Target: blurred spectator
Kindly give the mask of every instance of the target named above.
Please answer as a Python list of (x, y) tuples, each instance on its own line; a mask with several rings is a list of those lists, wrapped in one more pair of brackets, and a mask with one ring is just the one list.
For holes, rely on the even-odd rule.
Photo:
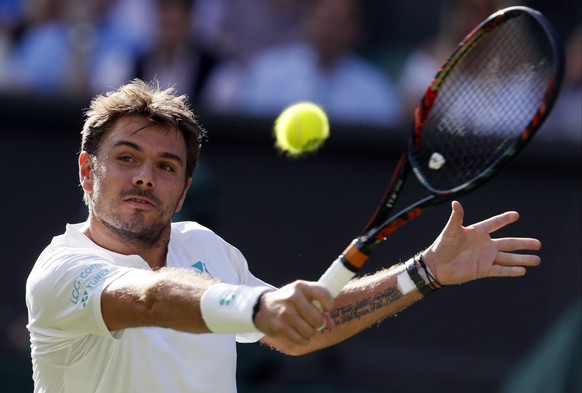
[(15, 27), (13, 26), (18, 24), (22, 17), (23, 8), (24, 8), (21, 0), (0, 0), (0, 29), (10, 29)]
[(191, 25), (196, 4), (195, 0), (156, 0), (157, 36), (152, 46), (146, 51), (137, 57), (134, 64), (134, 71), (132, 76), (147, 80), (157, 79), (161, 86), (174, 86), (179, 93), (189, 95), (192, 101), (196, 101), (204, 87), (210, 74), (219, 61), (218, 55), (198, 42), (193, 34)]
[(134, 43), (106, 18), (108, 9), (113, 0), (37, 0), (35, 6), (30, 8), (31, 13), (28, 17), (26, 28), (21, 38), (15, 44), (10, 62), (11, 84), (17, 90), (46, 94), (63, 93), (86, 94), (111, 88), (124, 81), (127, 74), (128, 58), (134, 49)]
[[(355, 51), (364, 34), (360, 4), (354, 0), (318, 0), (305, 3), (302, 23), (304, 39), (296, 42), (271, 48), (259, 54), (250, 61), (242, 80), (242, 86), (236, 93), (230, 110), (239, 110), (251, 115), (272, 116), (291, 103), (302, 100), (310, 100), (322, 105), (334, 122), (363, 122), (369, 124), (392, 126), (398, 121), (399, 105), (389, 79), (381, 70), (357, 55)], [(209, 99), (212, 104), (217, 102)], [(220, 109), (226, 108), (218, 105)]]
[[(224, 34), (225, 27), (229, 27), (224, 22), (229, 9), (235, 8), (236, 0), (196, 0), (196, 5), (192, 20), (193, 30), (196, 35), (198, 41), (204, 45), (209, 46), (218, 46), (221, 38)], [(238, 17), (244, 18), (243, 14)], [(255, 2), (258, 0), (251, 0)]]
[(224, 7), (223, 18), (220, 34), (216, 35), (219, 44), (228, 55), (244, 63), (259, 52), (270, 47), (298, 40), (301, 36), (301, 18), (304, 0), (231, 0), (228, 7)]
[[(271, 47), (297, 41), (301, 36), (301, 19), (304, 0), (228, 0), (228, 6), (222, 7), (222, 18), (212, 37), (213, 43), (218, 46), (225, 56), (225, 60), (213, 74), (209, 83), (210, 87), (205, 95), (205, 101), (212, 109), (227, 111), (238, 110), (237, 97), (241, 90), (242, 79), (249, 61), (259, 52)], [(203, 22), (206, 27), (205, 36), (209, 40), (210, 29), (207, 22)], [(203, 3), (213, 2), (224, 3), (216, 0), (203, 0)]]
[(549, 140), (558, 139), (576, 143), (582, 143), (582, 24), (578, 24), (571, 34), (567, 41), (565, 51), (566, 60), (564, 80), (560, 95), (553, 110), (540, 132), (540, 136)]
[(405, 63), (398, 81), (398, 90), (402, 100), (404, 121), (411, 121), (414, 110), (427, 89), (428, 85), (439, 69), (442, 64), (450, 55), (464, 37), (483, 20), (496, 11), (510, 5), (507, 0), (445, 0), (442, 5), (438, 30), (435, 36), (422, 43), (411, 54)]
[[(115, 24), (123, 27), (124, 33), (137, 43), (140, 51), (147, 50), (155, 40), (158, 34), (157, 11), (157, 0), (115, 0), (108, 12), (108, 18)], [(192, 9), (191, 22), (191, 29), (195, 35), (198, 42), (206, 46), (218, 46), (225, 27), (224, 19), (228, 9), (233, 8), (233, 4), (238, 0), (196, 0), (195, 5)], [(260, 0), (250, 0), (255, 2)]]
[(138, 51), (145, 50), (153, 41), (156, 34), (155, 26), (156, 10), (155, 0), (113, 0), (107, 12), (106, 18), (118, 29), (123, 30), (123, 34), (134, 43)]

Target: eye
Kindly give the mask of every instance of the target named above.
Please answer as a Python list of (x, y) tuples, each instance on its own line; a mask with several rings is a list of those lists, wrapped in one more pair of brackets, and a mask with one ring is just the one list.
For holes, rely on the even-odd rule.
[(164, 171), (169, 172), (175, 172), (173, 166), (167, 163), (161, 163), (157, 166)]
[(123, 155), (118, 157), (118, 160), (124, 162), (134, 162), (133, 158), (131, 156), (125, 155)]

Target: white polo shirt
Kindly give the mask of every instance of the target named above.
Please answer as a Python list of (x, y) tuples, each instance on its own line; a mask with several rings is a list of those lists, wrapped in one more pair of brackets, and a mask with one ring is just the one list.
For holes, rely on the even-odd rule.
[[(79, 231), (82, 224), (68, 225), (64, 234), (56, 237), (39, 257), (27, 280), (26, 291), (35, 393), (143, 393), (147, 392), (200, 393), (236, 392), (236, 342), (254, 342), (261, 338), (262, 334), (190, 334), (164, 328), (151, 327), (131, 328), (115, 332), (108, 331), (101, 313), (101, 293), (112, 281), (136, 269), (151, 269), (140, 256), (118, 254), (99, 247)], [(259, 286), (265, 284), (250, 273), (245, 259), (239, 251), (207, 228), (192, 222), (173, 223), (166, 266), (200, 270), (225, 283)]]

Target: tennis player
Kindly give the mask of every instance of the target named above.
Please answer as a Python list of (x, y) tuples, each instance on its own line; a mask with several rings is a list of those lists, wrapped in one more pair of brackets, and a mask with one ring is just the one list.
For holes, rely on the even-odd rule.
[[(489, 276), (522, 276), (526, 268), (540, 263), (538, 255), (513, 253), (518, 250), (534, 251), (540, 248), (539, 240), (519, 237), (492, 239), (489, 234), (518, 220), (517, 212), (506, 212), (465, 228), (462, 224), (463, 208), (454, 201), (449, 221), (432, 245), (408, 261), (351, 282), (334, 301), (327, 290), (313, 282), (296, 281), (278, 289), (253, 276), (242, 253), (209, 229), (194, 222), (171, 222), (172, 215), (180, 210), (196, 166), (204, 131), (189, 108), (185, 97), (176, 95), (172, 89), (160, 89), (158, 84), (135, 80), (113, 91), (94, 97), (86, 114), (78, 163), (80, 182), (89, 211), (86, 222), (66, 225), (65, 233), (55, 237), (40, 255), (27, 280), (26, 292), (35, 392), (54, 393), (84, 392), (105, 393), (155, 392), (190, 393), (235, 392), (236, 342), (262, 342), (287, 354), (300, 355), (338, 343), (402, 309), (444, 285), (457, 284)], [(314, 306), (314, 300), (321, 304), (323, 311)]]

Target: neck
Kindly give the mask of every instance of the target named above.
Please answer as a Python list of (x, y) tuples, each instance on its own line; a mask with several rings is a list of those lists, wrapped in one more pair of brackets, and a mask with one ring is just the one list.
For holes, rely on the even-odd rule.
[(92, 215), (90, 215), (88, 220), (82, 231), (88, 238), (101, 247), (114, 252), (125, 255), (138, 255), (147, 262), (152, 270), (157, 270), (165, 266), (170, 234), (170, 226), (164, 229), (156, 241), (146, 241), (138, 239), (113, 228), (105, 224)]

